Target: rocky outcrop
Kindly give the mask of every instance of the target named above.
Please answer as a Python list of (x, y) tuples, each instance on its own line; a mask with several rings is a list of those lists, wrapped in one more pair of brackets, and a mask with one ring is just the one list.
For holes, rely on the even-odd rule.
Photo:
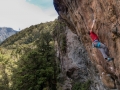
[[(120, 54), (120, 47), (119, 49), (120, 41), (120, 16), (119, 18), (120, 12), (120, 1), (118, 0), (56, 0), (57, 8), (59, 8), (57, 12), (62, 20), (64, 20), (73, 33), (77, 34), (78, 37), (79, 35), (80, 41), (87, 51), (89, 56), (91, 61), (94, 65), (95, 64), (99, 72), (99, 76), (101, 77), (101, 81), (103, 82), (103, 86), (104, 85), (110, 89), (116, 88), (119, 90), (120, 90), (119, 86), (120, 82), (120, 58), (119, 60)], [(94, 19), (96, 19), (96, 23), (94, 28), (94, 32), (97, 33), (100, 39), (100, 41), (104, 43), (108, 48), (110, 52), (110, 56), (115, 58), (113, 62), (106, 62), (106, 61), (101, 54), (96, 48), (92, 48), (91, 46), (91, 42), (90, 38), (87, 34), (91, 26), (93, 18)], [(68, 76), (72, 74), (75, 69), (73, 68), (68, 72)], [(72, 66), (67, 60), (68, 66), (66, 67)], [(99, 90), (104, 90), (104, 89), (96, 89)], [(75, 57), (74, 60), (77, 60)], [(83, 51), (82, 54), (84, 54)], [(106, 88), (105, 90), (108, 90)], [(73, 50), (75, 49), (74, 47)], [(98, 87), (100, 87), (99, 85)]]
[[(59, 76), (60, 81), (62, 81), (62, 85), (59, 86), (62, 86), (62, 89), (59, 90), (72, 90), (72, 86), (73, 86), (75, 82), (81, 82), (83, 83), (88, 81), (89, 79), (92, 82), (90, 87), (88, 88), (91, 90), (110, 90), (108, 89), (102, 85), (102, 81), (101, 83), (100, 78), (98, 74), (98, 70), (96, 69), (95, 64), (91, 62), (87, 52), (85, 49), (85, 48), (80, 39), (79, 36), (78, 36), (72, 32), (71, 31), (67, 26), (66, 28), (62, 29), (65, 31), (61, 33), (59, 31), (59, 35), (57, 35), (58, 38), (57, 41), (59, 42), (56, 42), (57, 57), (59, 58), (60, 62), (61, 74)], [(63, 35), (62, 36), (63, 33), (66, 37), (65, 39), (66, 41), (66, 45), (67, 43), (65, 50), (66, 48), (66, 52), (63, 52), (61, 48), (62, 48), (60, 44), (62, 41), (63, 40), (58, 40), (59, 39), (62, 39), (61, 35), (62, 37)], [(61, 31), (58, 29), (55, 31), (58, 32), (57, 30)]]
[(13, 30), (12, 28), (4, 27), (0, 27), (0, 44), (2, 42), (7, 38), (13, 35), (19, 31), (17, 31)]

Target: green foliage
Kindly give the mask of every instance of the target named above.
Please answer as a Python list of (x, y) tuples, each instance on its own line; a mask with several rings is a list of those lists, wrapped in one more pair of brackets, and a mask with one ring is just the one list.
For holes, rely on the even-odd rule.
[(9, 83), (7, 74), (5, 70), (5, 66), (3, 62), (2, 64), (0, 61), (0, 90), (8, 90), (9, 87), (8, 84)]
[(63, 53), (66, 53), (66, 47), (67, 49), (66, 40), (66, 35), (65, 34), (61, 34), (60, 39), (61, 37), (60, 42), (60, 48)]
[(9, 81), (8, 80), (8, 76), (5, 69), (6, 69), (5, 63), (6, 65), (8, 63), (8, 59), (5, 57), (3, 57), (5, 56), (0, 53), (0, 90), (8, 90), (9, 86), (8, 85)]
[(73, 85), (72, 90), (89, 90), (89, 89), (91, 82), (89, 79), (88, 81), (83, 83), (79, 82), (78, 82)]
[(57, 41), (61, 51), (63, 54), (66, 53), (66, 48), (67, 46), (66, 41), (66, 37), (65, 30), (66, 26), (65, 23), (57, 21), (56, 22), (56, 26), (54, 28), (53, 35), (56, 40)]
[(20, 60), (19, 60), (17, 64), (18, 66), (14, 71), (12, 78), (13, 83), (12, 90), (42, 90), (46, 87), (49, 87), (50, 90), (56, 90), (56, 78), (57, 76), (56, 67), (57, 69), (56, 65), (55, 56), (54, 47), (50, 45), (50, 40), (51, 42), (52, 38), (51, 34), (47, 31), (45, 32), (41, 32), (40, 37), (40, 38), (36, 43), (36, 44), (38, 48), (29, 52), (28, 54), (26, 51), (26, 54), (22, 56)]
[(43, 23), (36, 25), (33, 26), (33, 25), (28, 28), (27, 28), (8, 38), (3, 42), (2, 43), (0, 47), (0, 63), (3, 65), (0, 65), (0, 66), (4, 65), (0, 73), (0, 90), (43, 90), (41, 89), (48, 90), (56, 90), (57, 76), (60, 70), (58, 69), (59, 65), (56, 64), (56, 60), (54, 48), (54, 41), (56, 37), (55, 35), (59, 36), (56, 38), (59, 39), (60, 42), (58, 42), (62, 51), (65, 52), (66, 48), (66, 38), (64, 33), (65, 25), (64, 23), (59, 23), (56, 19), (55, 21)]
[(50, 22), (43, 23), (33, 26), (33, 25), (28, 28), (25, 29), (21, 31), (16, 34), (11, 36), (12, 37), (7, 38), (6, 40), (1, 43), (1, 46), (6, 48), (9, 49), (15, 49), (24, 45), (32, 44), (31, 45), (31, 47), (34, 43), (35, 42), (40, 38), (40, 33), (44, 31), (44, 32), (49, 31), (52, 35), (53, 28), (54, 30), (55, 24), (57, 22), (52, 21)]

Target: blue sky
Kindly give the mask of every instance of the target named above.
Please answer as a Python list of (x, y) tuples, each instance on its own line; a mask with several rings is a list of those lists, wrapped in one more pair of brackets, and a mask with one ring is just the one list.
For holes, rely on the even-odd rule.
[(51, 21), (55, 20), (58, 16), (53, 6), (53, 0), (0, 0), (0, 27), (10, 27), (16, 30), (23, 29), (28, 27), (32, 25), (38, 24), (42, 22), (45, 23), (43, 22)]
[(38, 6), (44, 9), (51, 8), (53, 6), (53, 2), (52, 4), (53, 0), (25, 0), (30, 3)]

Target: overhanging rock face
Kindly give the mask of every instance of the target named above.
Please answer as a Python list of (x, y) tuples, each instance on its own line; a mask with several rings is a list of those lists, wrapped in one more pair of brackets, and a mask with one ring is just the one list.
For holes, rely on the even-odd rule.
[[(80, 40), (79, 36), (78, 36), (70, 31), (70, 29), (66, 27), (65, 29), (61, 29), (65, 31), (61, 33), (59, 33), (59, 36), (63, 36), (61, 35), (64, 34), (66, 38), (66, 52), (62, 52), (61, 50), (61, 46), (59, 44), (60, 44), (62, 40), (57, 40), (58, 42), (58, 45), (56, 42), (57, 57), (59, 57), (60, 62), (61, 74), (59, 76), (59, 80), (62, 81), (64, 84), (59, 86), (62, 86), (62, 89), (59, 90), (63, 90), (72, 90), (72, 86), (74, 86), (74, 84), (78, 82), (81, 83), (88, 82), (90, 80), (92, 82), (89, 88), (89, 90), (110, 90), (106, 88), (102, 83), (98, 74), (98, 70), (96, 70), (95, 65), (96, 64), (92, 64), (90, 60), (88, 59), (90, 59), (84, 46)], [(58, 39), (62, 39), (57, 37), (56, 37)], [(60, 89), (58, 87), (58, 90)], [(58, 28), (57, 30), (59, 30)]]
[[(120, 89), (119, 87), (120, 79), (120, 1), (118, 0), (54, 0), (55, 8), (57, 11), (59, 15), (67, 24), (73, 33), (75, 33), (79, 36), (82, 43), (86, 49), (92, 62), (95, 64), (99, 72), (99, 74), (101, 78), (101, 80), (105, 86), (111, 89), (113, 88), (117, 88)], [(101, 54), (96, 48), (92, 48), (91, 43), (92, 43), (88, 34), (87, 33), (91, 27), (92, 21), (95, 17), (96, 21), (95, 26), (93, 31), (99, 36), (100, 41), (106, 45), (108, 47), (110, 54), (111, 57), (114, 57), (114, 61), (112, 62), (106, 62), (106, 61)]]

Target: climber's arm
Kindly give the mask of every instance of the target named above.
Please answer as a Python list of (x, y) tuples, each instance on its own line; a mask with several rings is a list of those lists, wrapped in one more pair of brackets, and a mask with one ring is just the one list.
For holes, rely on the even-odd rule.
[(93, 20), (93, 23), (91, 27), (90, 32), (94, 31), (93, 30), (94, 24), (95, 24), (95, 20)]

